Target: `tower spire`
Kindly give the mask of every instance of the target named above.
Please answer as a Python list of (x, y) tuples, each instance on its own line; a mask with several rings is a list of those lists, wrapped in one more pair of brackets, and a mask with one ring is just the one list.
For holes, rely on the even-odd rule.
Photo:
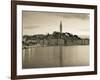
[(62, 21), (60, 21), (60, 33), (62, 33)]

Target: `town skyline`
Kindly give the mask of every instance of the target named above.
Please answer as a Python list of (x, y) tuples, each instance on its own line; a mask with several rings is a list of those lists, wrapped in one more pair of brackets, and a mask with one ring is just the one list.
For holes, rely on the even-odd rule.
[(36, 48), (37, 44), (39, 46), (45, 46), (43, 45), (50, 46), (56, 46), (61, 45), (65, 46), (72, 45), (88, 45), (89, 43), (89, 38), (85, 38), (85, 39), (82, 38), (77, 35), (73, 34), (69, 32), (64, 32), (66, 33), (62, 32), (63, 26), (62, 25), (62, 21), (60, 21), (59, 30), (59, 32), (55, 31), (51, 34), (48, 33), (44, 35), (45, 34), (38, 34), (30, 36), (24, 35), (23, 37), (23, 41), (22, 41), (25, 49), (26, 47), (24, 46), (33, 46), (33, 44)]
[[(73, 34), (77, 35), (81, 37), (85, 37), (88, 38), (89, 36), (89, 26), (88, 28), (89, 24), (89, 15), (87, 14), (81, 14), (83, 13), (79, 14), (73, 13), (74, 14), (70, 13), (65, 13), (67, 14), (63, 13), (56, 13), (40, 12), (32, 12), (24, 11), (23, 14), (23, 35), (29, 35), (44, 34), (49, 34), (47, 33), (51, 34), (55, 31), (60, 32), (59, 25), (62, 24), (62, 30), (63, 34), (65, 32), (69, 32)], [(84, 26), (85, 27), (80, 27), (80, 26)]]

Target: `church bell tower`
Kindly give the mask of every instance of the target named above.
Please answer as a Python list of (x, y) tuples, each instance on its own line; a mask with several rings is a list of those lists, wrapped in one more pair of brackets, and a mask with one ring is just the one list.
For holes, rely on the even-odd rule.
[(62, 21), (60, 21), (60, 33), (62, 33)]

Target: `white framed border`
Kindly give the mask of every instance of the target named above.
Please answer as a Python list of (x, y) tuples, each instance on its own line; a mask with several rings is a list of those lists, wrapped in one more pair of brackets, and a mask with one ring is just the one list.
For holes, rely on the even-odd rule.
[[(72, 8), (65, 8), (55, 7), (51, 7), (35, 6), (31, 6), (21, 5), (17, 5), (17, 54), (16, 52), (17, 56), (17, 75), (27, 75), (34, 74), (32, 75), (41, 74), (56, 73), (62, 73), (77, 72), (83, 72), (90, 71), (94, 71), (94, 9), (88, 9)], [(66, 12), (81, 13), (89, 13), (90, 15), (90, 27), (89, 25), (90, 29), (90, 54), (89, 52), (90, 60), (90, 65), (88, 66), (68, 67), (63, 67), (59, 68), (61, 67), (56, 68), (58, 67), (54, 68), (49, 68), (33, 69), (22, 69), (22, 10), (33, 11), (42, 11), (43, 13), (43, 11), (47, 12), (45, 11), (54, 12), (62, 12), (66, 13), (64, 12), (68, 13)]]

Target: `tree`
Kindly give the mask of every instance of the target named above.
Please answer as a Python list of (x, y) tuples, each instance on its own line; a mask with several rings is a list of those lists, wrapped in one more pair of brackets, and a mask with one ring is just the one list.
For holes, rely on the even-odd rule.
[(74, 35), (74, 39), (77, 40), (78, 39), (82, 39), (76, 35)]

